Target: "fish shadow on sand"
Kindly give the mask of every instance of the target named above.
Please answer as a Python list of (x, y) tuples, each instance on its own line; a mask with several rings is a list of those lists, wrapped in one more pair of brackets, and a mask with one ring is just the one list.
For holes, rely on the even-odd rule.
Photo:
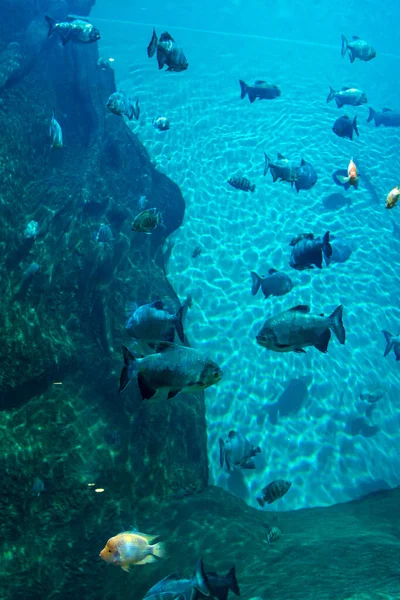
[(375, 435), (379, 431), (379, 427), (375, 425), (369, 425), (363, 417), (358, 417), (350, 419), (347, 423), (346, 428), (346, 432), (353, 436), (360, 435), (364, 437), (371, 437)]
[(287, 416), (293, 413), (298, 413), (303, 406), (308, 396), (308, 387), (311, 382), (311, 378), (303, 377), (304, 378), (291, 379), (288, 383), (285, 389), (275, 404), (265, 406), (268, 414), (270, 423), (274, 425), (278, 424), (278, 418)]

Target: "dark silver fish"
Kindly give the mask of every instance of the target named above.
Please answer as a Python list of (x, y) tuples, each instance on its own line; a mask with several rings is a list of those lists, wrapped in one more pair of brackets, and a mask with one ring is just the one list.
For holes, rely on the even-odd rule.
[(339, 91), (335, 91), (331, 86), (330, 91), (327, 98), (326, 102), (328, 103), (334, 99), (338, 108), (340, 108), (345, 105), (359, 106), (368, 102), (366, 94), (360, 90), (356, 88), (352, 88), (344, 87)]
[(297, 169), (296, 178), (294, 183), (297, 193), (301, 190), (309, 190), (314, 186), (317, 181), (318, 177), (316, 172), (313, 166), (309, 163), (302, 159), (299, 168)]
[(293, 287), (293, 283), (289, 276), (282, 272), (280, 272), (274, 269), (269, 269), (267, 277), (261, 277), (254, 272), (251, 272), (252, 284), (252, 295), (256, 295), (260, 287), (266, 299), (270, 296), (281, 296), (290, 292)]
[(245, 98), (247, 94), (251, 104), (257, 99), (273, 99), (278, 97), (282, 94), (279, 89), (276, 85), (270, 84), (264, 81), (260, 80), (256, 80), (253, 85), (247, 85), (243, 80), (239, 80), (241, 91), (241, 99)]
[(147, 49), (147, 53), (149, 58), (153, 57), (157, 49), (157, 60), (159, 69), (162, 69), (165, 65), (168, 66), (167, 71), (174, 71), (178, 72), (186, 70), (188, 67), (188, 62), (183, 51), (176, 43), (168, 32), (163, 32), (158, 40), (155, 29), (154, 28), (151, 40)]
[(265, 348), (278, 352), (305, 352), (304, 347), (313, 346), (325, 354), (328, 348), (332, 329), (340, 343), (344, 345), (346, 335), (342, 320), (343, 306), (339, 305), (330, 316), (310, 314), (310, 308), (305, 305), (300, 305), (275, 315), (267, 320), (256, 337), (257, 343)]
[(370, 107), (369, 108), (369, 115), (367, 121), (368, 122), (374, 121), (376, 127), (381, 125), (389, 127), (400, 127), (400, 111), (395, 111), (388, 108), (384, 108), (381, 112), (377, 112)]
[(299, 242), (302, 240), (313, 240), (314, 238), (314, 234), (312, 233), (302, 233), (292, 238), (292, 239), (289, 245), (293, 247), (294, 246)]
[(155, 208), (151, 208), (143, 211), (136, 216), (133, 222), (132, 227), (133, 231), (142, 233), (149, 234), (159, 225), (163, 224), (162, 213)]
[(161, 131), (166, 131), (170, 129), (170, 123), (166, 116), (159, 116), (153, 119), (153, 126), (156, 130)]
[(262, 451), (259, 446), (255, 447), (249, 442), (245, 436), (235, 431), (230, 431), (228, 435), (228, 439), (224, 441), (222, 438), (219, 438), (220, 458), (221, 469), (226, 463), (227, 470), (232, 471), (234, 466), (243, 469), (255, 469), (255, 462), (251, 459)]
[(382, 332), (384, 335), (386, 342), (386, 347), (384, 353), (384, 358), (388, 355), (392, 349), (395, 355), (396, 361), (400, 360), (400, 334), (396, 336), (393, 335), (387, 331), (383, 330)]
[(216, 384), (221, 380), (223, 373), (219, 366), (204, 353), (196, 349), (188, 347), (175, 345), (168, 342), (158, 342), (154, 344), (155, 354), (151, 354), (142, 358), (136, 358), (129, 349), (123, 346), (124, 365), (121, 374), (119, 392), (124, 391), (132, 378), (137, 377), (139, 388), (143, 399), (151, 399), (160, 389), (169, 399), (175, 397), (180, 391), (196, 392)]
[(101, 36), (99, 31), (89, 22), (83, 19), (76, 19), (72, 17), (68, 17), (66, 21), (62, 22), (58, 22), (49, 16), (44, 16), (49, 26), (48, 36), (50, 37), (54, 32), (59, 34), (63, 45), (67, 44), (70, 41), (74, 43), (92, 43), (98, 41)]
[(270, 171), (274, 182), (278, 180), (281, 181), (285, 181), (291, 183), (292, 187), (298, 176), (298, 168), (300, 168), (279, 153), (277, 155), (277, 161), (274, 162), (270, 160), (268, 156), (264, 153), (265, 160), (264, 167), (264, 177), (267, 173), (269, 169)]
[(130, 317), (125, 327), (129, 335), (140, 341), (157, 341), (161, 340), (173, 342), (175, 329), (182, 343), (186, 342), (185, 341), (183, 326), (183, 317), (186, 307), (185, 303), (181, 306), (176, 314), (172, 314), (166, 310), (161, 299), (149, 304), (145, 304), (137, 308)]
[(343, 34), (341, 36), (342, 43), (341, 54), (342, 58), (344, 58), (347, 52), (349, 57), (352, 64), (357, 58), (362, 61), (366, 62), (371, 60), (376, 57), (376, 52), (374, 48), (365, 41), (356, 36), (352, 36), (352, 41), (349, 42)]
[(292, 484), (291, 482), (280, 479), (274, 481), (269, 484), (261, 491), (262, 497), (257, 497), (257, 501), (261, 507), (264, 507), (265, 503), (270, 504), (279, 499), (283, 497), (289, 490)]
[(251, 183), (247, 178), (243, 177), (233, 177), (229, 179), (227, 183), (236, 189), (242, 190), (248, 192), (246, 191), (254, 192), (256, 187), (255, 184), (251, 184)]
[(197, 561), (194, 574), (189, 578), (183, 578), (179, 572), (172, 573), (150, 588), (142, 600), (197, 600), (200, 596), (211, 597), (211, 592), (202, 560)]
[(345, 115), (338, 118), (335, 122), (332, 128), (333, 132), (339, 137), (343, 138), (347, 138), (353, 141), (353, 133), (354, 131), (359, 138), (359, 132), (357, 126), (357, 116), (352, 120), (347, 116)]
[(140, 110), (138, 98), (136, 98), (134, 102), (130, 97), (125, 96), (122, 92), (117, 91), (112, 94), (109, 98), (107, 102), (107, 108), (114, 114), (118, 116), (125, 116), (131, 121), (134, 116), (137, 121), (140, 115)]
[(313, 269), (313, 264), (318, 268), (322, 268), (323, 256), (327, 265), (329, 264), (329, 261), (332, 254), (332, 249), (330, 243), (329, 231), (323, 236), (322, 240), (319, 238), (315, 239), (303, 238), (294, 245), (290, 259), (290, 266), (296, 270)]

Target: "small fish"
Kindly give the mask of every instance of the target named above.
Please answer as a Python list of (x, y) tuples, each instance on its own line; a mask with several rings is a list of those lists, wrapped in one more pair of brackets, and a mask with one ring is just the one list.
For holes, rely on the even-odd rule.
[(34, 220), (30, 220), (32, 221), (29, 221), (24, 231), (24, 237), (27, 239), (35, 238), (38, 234), (40, 230), (40, 227), (38, 222)]
[(51, 147), (59, 149), (59, 148), (63, 148), (63, 135), (61, 127), (55, 117), (55, 109), (53, 109), (52, 118), (50, 122), (49, 133), (51, 140)]
[(155, 118), (154, 118), (152, 123), (154, 128), (157, 130), (162, 132), (170, 129), (170, 123), (167, 117), (163, 116), (159, 116)]
[(292, 187), (298, 176), (298, 167), (292, 162), (285, 158), (282, 154), (278, 153), (276, 162), (271, 161), (268, 156), (264, 153), (265, 160), (264, 167), (264, 177), (267, 173), (269, 169), (273, 178), (273, 182), (280, 181), (285, 181), (291, 183)]
[(136, 98), (134, 102), (130, 97), (125, 96), (122, 92), (117, 91), (112, 94), (109, 98), (107, 102), (107, 108), (114, 114), (118, 116), (125, 116), (131, 121), (134, 116), (137, 121), (140, 115), (140, 110), (138, 98)]
[(247, 178), (243, 177), (233, 177), (229, 179), (227, 183), (236, 189), (237, 189), (248, 192), (248, 191), (253, 192), (255, 191), (255, 184), (251, 184), (251, 183)]
[(349, 163), (347, 170), (347, 175), (343, 175), (338, 172), (337, 171), (335, 175), (337, 180), (343, 185), (346, 190), (351, 186), (358, 190), (359, 176), (356, 165), (352, 158)]
[(247, 85), (243, 80), (239, 80), (241, 92), (241, 99), (244, 99), (247, 94), (250, 102), (253, 103), (257, 98), (261, 100), (264, 99), (273, 99), (278, 97), (282, 94), (279, 89), (276, 85), (270, 84), (264, 81), (260, 80), (256, 80), (253, 85)]
[(179, 572), (172, 573), (160, 581), (148, 590), (143, 600), (196, 600), (201, 597), (211, 597), (211, 592), (202, 560), (197, 561), (194, 573), (191, 578), (183, 578)]
[(279, 540), (282, 534), (278, 527), (268, 527), (267, 531), (266, 536), (267, 543), (273, 543)]
[(342, 320), (343, 306), (338, 306), (333, 313), (329, 316), (311, 314), (309, 306), (299, 305), (267, 319), (256, 338), (258, 344), (270, 350), (278, 352), (305, 352), (304, 347), (313, 346), (323, 353), (327, 352), (332, 329), (340, 343), (344, 345), (346, 336)]
[(344, 116), (338, 118), (335, 122), (332, 128), (333, 132), (339, 137), (343, 138), (347, 138), (353, 141), (353, 133), (354, 131), (359, 138), (359, 132), (357, 126), (357, 116), (352, 121), (348, 116), (344, 115)]
[(252, 284), (252, 288), (251, 292), (254, 297), (260, 288), (260, 286), (266, 300), (270, 296), (282, 296), (290, 292), (293, 287), (293, 283), (289, 276), (282, 272), (280, 272), (274, 269), (269, 269), (267, 277), (260, 277), (256, 272), (251, 272)]
[(241, 469), (255, 469), (255, 464), (252, 458), (261, 452), (261, 448), (259, 446), (255, 447), (248, 441), (246, 437), (235, 431), (230, 431), (228, 434), (228, 439), (224, 441), (222, 438), (219, 438), (220, 458), (220, 465), (222, 469), (226, 463), (227, 471), (232, 471), (234, 466), (235, 466)]
[(136, 232), (141, 232), (146, 234), (150, 234), (157, 226), (163, 224), (162, 213), (155, 208), (151, 208), (143, 211), (136, 216), (132, 224), (132, 230)]
[(377, 127), (381, 125), (389, 127), (400, 127), (400, 111), (395, 111), (391, 109), (387, 108), (383, 108), (381, 112), (377, 112), (370, 107), (369, 108), (369, 115), (367, 119), (367, 123), (374, 120), (375, 126)]
[(283, 480), (279, 479), (274, 481), (269, 484), (261, 491), (262, 497), (257, 497), (257, 501), (261, 507), (264, 507), (265, 503), (270, 504), (279, 499), (283, 497), (289, 490), (292, 484), (293, 483)]
[(317, 174), (315, 170), (311, 164), (302, 159), (299, 168), (297, 169), (296, 178), (294, 183), (297, 193), (301, 190), (308, 190), (312, 188), (316, 183), (318, 178)]
[(299, 242), (302, 240), (314, 240), (314, 234), (312, 233), (302, 233), (292, 238), (292, 239), (289, 245), (293, 247)]
[(185, 303), (180, 307), (176, 314), (172, 314), (166, 310), (161, 299), (149, 304), (145, 304), (137, 308), (130, 317), (125, 327), (128, 334), (140, 341), (156, 341), (163, 340), (173, 342), (175, 329), (181, 342), (184, 343), (185, 339), (182, 320), (186, 307)]
[(39, 477), (35, 477), (34, 483), (33, 484), (31, 490), (32, 495), (39, 497), (42, 492), (45, 491), (45, 487), (44, 483)]
[(331, 243), (332, 250), (332, 254), (330, 258), (330, 263), (343, 263), (349, 259), (352, 253), (352, 249), (348, 243), (343, 240), (339, 238), (335, 238)]
[(147, 53), (149, 58), (153, 57), (157, 49), (157, 56), (158, 68), (161, 69), (166, 65), (168, 71), (182, 72), (188, 68), (188, 62), (183, 51), (176, 43), (168, 32), (163, 32), (158, 40), (155, 29), (154, 28), (151, 40), (147, 49)]
[(62, 22), (58, 22), (49, 16), (44, 16), (49, 26), (48, 37), (50, 37), (54, 32), (59, 34), (63, 45), (67, 44), (70, 41), (74, 43), (92, 43), (98, 41), (101, 36), (99, 31), (89, 22), (83, 19), (76, 19), (72, 17), (68, 17), (66, 21)]
[(132, 565), (139, 565), (156, 562), (158, 558), (165, 558), (165, 552), (164, 546), (161, 542), (151, 545), (152, 541), (159, 537), (158, 535), (150, 535), (141, 533), (127, 532), (122, 532), (111, 538), (107, 542), (104, 548), (99, 555), (105, 562), (121, 567), (127, 573)]
[(112, 231), (109, 225), (101, 225), (98, 232), (95, 235), (95, 241), (101, 243), (105, 244), (109, 243), (114, 240), (113, 239)]
[(124, 365), (121, 373), (120, 380), (119, 392), (123, 392), (134, 375), (137, 379), (142, 399), (151, 399), (159, 390), (166, 395), (168, 399), (175, 397), (180, 391), (196, 392), (216, 384), (221, 380), (223, 373), (219, 366), (206, 355), (197, 349), (173, 344), (166, 342), (158, 342), (154, 344), (155, 354), (151, 354), (142, 358), (136, 358), (129, 349), (123, 346)]
[(327, 196), (328, 197), (323, 198), (322, 203), (325, 209), (330, 210), (339, 210), (345, 206), (349, 207), (351, 204), (351, 198), (347, 197), (340, 193), (333, 193)]
[(313, 264), (318, 268), (322, 268), (323, 258), (328, 266), (332, 253), (332, 249), (330, 243), (330, 233), (329, 231), (325, 233), (322, 239), (313, 237), (312, 239), (306, 237), (298, 241), (294, 246), (291, 255), (289, 265), (296, 270), (313, 269)]
[(359, 397), (361, 401), (364, 401), (370, 404), (374, 404), (381, 400), (385, 396), (386, 392), (384, 388), (379, 385), (376, 385), (369, 388), (361, 391)]
[(396, 361), (400, 360), (400, 334), (396, 336), (393, 335), (387, 331), (383, 330), (382, 332), (384, 335), (386, 342), (386, 347), (384, 353), (384, 358), (388, 355), (392, 349), (395, 355)]
[(342, 43), (341, 54), (342, 58), (344, 58), (347, 52), (349, 57), (352, 64), (357, 58), (362, 61), (366, 62), (372, 60), (376, 55), (376, 50), (365, 41), (356, 36), (352, 36), (352, 41), (349, 42), (343, 34), (341, 36)]
[(356, 88), (351, 88), (343, 87), (341, 91), (336, 91), (330, 86), (330, 91), (327, 98), (326, 102), (328, 103), (334, 99), (338, 108), (340, 108), (345, 105), (359, 106), (368, 102), (366, 94)]
[(22, 275), (23, 280), (29, 280), (39, 271), (40, 267), (38, 263), (34, 262), (29, 265), (29, 266), (23, 273), (23, 277)]
[(202, 247), (200, 246), (196, 246), (193, 251), (191, 256), (193, 257), (191, 258), (196, 258), (201, 255), (202, 251)]
[(400, 193), (400, 186), (396, 186), (391, 190), (387, 196), (385, 206), (386, 209), (390, 209), (394, 207), (397, 203), (399, 199)]

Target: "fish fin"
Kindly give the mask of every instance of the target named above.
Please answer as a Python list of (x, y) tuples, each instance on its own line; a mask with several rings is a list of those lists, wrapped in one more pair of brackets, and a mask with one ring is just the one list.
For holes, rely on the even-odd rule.
[(258, 273), (252, 272), (251, 273), (252, 283), (252, 287), (251, 292), (253, 296), (257, 294), (258, 290), (260, 289), (261, 283), (261, 277), (256, 274)]
[(326, 102), (328, 103), (334, 99), (335, 97), (336, 91), (330, 86), (329, 85), (330, 91), (327, 97)]
[(335, 100), (337, 107), (337, 108), (341, 108), (343, 105), (343, 103), (340, 97), (339, 96), (335, 96)]
[[(357, 136), (359, 137), (359, 133), (357, 125), (357, 116), (355, 116), (355, 117), (352, 124), (353, 129)], [(352, 134), (351, 136), (351, 140), (353, 138)]]
[(268, 156), (267, 156), (265, 152), (264, 153), (264, 176), (266, 175), (270, 166), (270, 160)]
[(349, 178), (348, 176), (338, 175), (337, 173), (336, 178), (339, 182), (340, 183), (344, 185), (348, 183), (349, 182)]
[[(156, 557), (160, 559), (161, 559), (165, 558), (166, 554), (165, 545), (162, 541), (151, 546), (152, 554)], [(152, 536), (152, 539), (155, 539), (160, 536)]]
[[(151, 534), (146, 534), (138, 531), (134, 531), (135, 534), (144, 538), (149, 544), (156, 539), (160, 537), (159, 535)], [(125, 533), (129, 533), (131, 532), (127, 532)]]
[(47, 15), (46, 14), (45, 19), (48, 24), (49, 28), (48, 33), (48, 37), (49, 37), (53, 34), (54, 28), (54, 27), (56, 24), (56, 20)]
[(267, 82), (263, 80), (256, 80), (254, 83), (254, 85), (259, 85), (264, 84)]
[(371, 122), (375, 117), (376, 113), (376, 111), (370, 107), (369, 108), (369, 114), (367, 119), (367, 123)]
[(153, 34), (147, 49), (147, 54), (149, 58), (152, 58), (154, 56), (157, 46), (158, 41), (155, 29), (153, 29)]
[(248, 460), (240, 465), (241, 468), (247, 470), (254, 470), (256, 467), (254, 461), (251, 459)]
[(244, 81), (240, 80), (239, 80), (241, 91), (240, 95), (241, 99), (244, 99), (246, 95), (248, 88), (247, 84)]
[(329, 329), (328, 329), (322, 333), (319, 339), (318, 343), (314, 344), (315, 348), (317, 348), (320, 352), (325, 353), (327, 352), (328, 347), (331, 336), (331, 333)]
[(271, 171), (272, 176), (273, 180), (273, 182), (276, 182), (279, 177), (277, 176), (279, 175), (277, 175)]
[(232, 465), (230, 460), (230, 456), (229, 453), (225, 453), (225, 461), (228, 472), (231, 472), (232, 470)]
[(351, 64), (354, 63), (356, 57), (354, 52), (350, 49), (349, 52), (349, 56)]
[(236, 577), (236, 570), (234, 565), (226, 575), (225, 578), (229, 588), (235, 595), (240, 596), (240, 592)]
[(125, 346), (123, 344), (122, 349), (123, 351), (124, 365), (121, 372), (120, 378), (119, 393), (123, 392), (125, 390), (129, 383), (136, 368), (136, 359), (132, 352)]
[(278, 271), (276, 269), (272, 268), (270, 269), (269, 269), (268, 273), (269, 275), (273, 275), (274, 273), (278, 273)]
[(303, 166), (307, 164), (307, 163), (302, 157), (301, 161), (300, 166)]
[(353, 35), (352, 38), (354, 40), (358, 40), (361, 39), (357, 36)]
[(146, 556), (143, 560), (136, 562), (135, 561), (135, 565), (141, 565), (158, 562), (154, 555), (149, 554), (151, 555)]
[(258, 503), (261, 507), (264, 507), (265, 503), (264, 499), (260, 497), (257, 497), (256, 499)]
[(295, 348), (294, 351), (296, 353), (306, 353), (306, 351), (302, 348)]
[(305, 313), (309, 313), (310, 311), (310, 307), (307, 305), (297, 305), (297, 306), (290, 308), (289, 311), (293, 311)]
[(252, 103), (256, 100), (257, 94), (256, 96), (256, 92), (253, 88), (249, 87), (247, 88), (247, 92), (249, 99), (250, 103)]
[(342, 33), (341, 37), (342, 45), (341, 49), (341, 53), (342, 59), (345, 55), (347, 50), (347, 40), (346, 38)]
[(223, 439), (221, 438), (219, 438), (220, 461), (220, 465), (222, 469), (223, 468), (225, 459), (225, 443)]
[(158, 68), (161, 69), (164, 67), (166, 60), (166, 56), (164, 51), (160, 50), (160, 48), (157, 48), (157, 54), (156, 56), (158, 64)]
[(156, 353), (159, 353), (171, 351), (182, 348), (178, 345), (167, 341), (151, 341), (153, 342), (148, 342), (149, 347)]
[(171, 35), (167, 32), (165, 32), (161, 34), (160, 38), (160, 42), (167, 41), (171, 41), (173, 42), (174, 40)]
[(330, 242), (330, 232), (328, 231), (324, 234), (322, 242), (322, 250), (327, 265), (329, 265), (330, 259), (332, 255), (332, 248)]
[(170, 399), (174, 398), (177, 394), (178, 395), (181, 390), (170, 390), (168, 393), (168, 394), (167, 398)]
[(160, 310), (164, 310), (164, 305), (162, 301), (163, 300), (157, 300), (153, 302), (149, 305), (149, 306), (155, 309)]
[(385, 107), (383, 109), (382, 107), (382, 112), (392, 112), (393, 110), (393, 109)]
[(60, 36), (63, 47), (64, 46), (68, 43), (69, 39), (70, 39), (68, 35), (64, 35), (60, 33)]
[(384, 335), (386, 342), (386, 347), (384, 353), (384, 357), (385, 357), (389, 354), (393, 347), (394, 346), (393, 335), (387, 331), (383, 330), (382, 331), (382, 332)]
[(263, 451), (261, 449), (258, 445), (257, 447), (252, 449), (252, 456), (255, 456)]
[(145, 380), (145, 379), (142, 374), (138, 373), (138, 383), (142, 399), (149, 399), (153, 397), (155, 395), (156, 391), (149, 386)]
[(185, 338), (183, 326), (183, 317), (185, 313), (186, 306), (184, 303), (179, 309), (176, 314), (176, 318), (175, 327), (179, 338), (182, 343), (185, 343)]
[[(129, 572), (131, 565), (121, 565), (122, 570), (126, 571), (124, 572)], [(137, 564), (139, 564), (138, 562)]]
[(278, 160), (286, 160), (286, 159), (282, 154), (278, 152), (277, 155)]
[(195, 578), (195, 582), (194, 586), (198, 591), (206, 596), (210, 596), (211, 594), (210, 588), (204, 568), (204, 565), (202, 559), (199, 559), (196, 564), (194, 578)]
[(331, 325), (330, 326), (334, 332), (338, 340), (341, 344), (345, 344), (346, 334), (342, 319), (343, 309), (343, 305), (339, 305), (335, 310), (329, 317)]

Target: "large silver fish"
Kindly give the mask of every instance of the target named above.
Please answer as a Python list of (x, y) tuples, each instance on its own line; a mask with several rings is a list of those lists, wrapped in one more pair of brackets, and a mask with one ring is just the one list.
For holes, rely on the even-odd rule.
[(305, 352), (304, 348), (312, 345), (323, 353), (327, 352), (332, 329), (340, 343), (344, 345), (346, 335), (342, 320), (343, 305), (338, 306), (330, 316), (310, 314), (310, 308), (305, 305), (299, 305), (276, 315), (267, 320), (256, 337), (257, 343), (265, 348), (278, 352)]
[(330, 86), (330, 91), (326, 100), (327, 104), (334, 99), (338, 108), (340, 108), (345, 105), (359, 106), (368, 102), (366, 94), (360, 90), (356, 88), (351, 88), (343, 87), (340, 91), (336, 91)]
[(48, 36), (50, 37), (55, 32), (59, 34), (63, 45), (67, 44), (70, 41), (74, 43), (93, 43), (99, 40), (101, 36), (99, 31), (91, 23), (84, 19), (76, 19), (72, 17), (67, 17), (66, 21), (62, 22), (58, 22), (54, 19), (48, 16), (44, 16), (49, 26)]
[(200, 596), (211, 597), (211, 592), (202, 560), (197, 560), (194, 574), (189, 578), (183, 578), (179, 572), (172, 573), (153, 586), (145, 595), (143, 600), (197, 600)]
[(172, 314), (166, 310), (161, 299), (149, 304), (145, 304), (137, 308), (130, 317), (125, 327), (126, 331), (133, 337), (140, 341), (173, 341), (175, 329), (182, 343), (185, 341), (182, 320), (186, 308), (186, 304), (182, 305), (176, 314)]
[(322, 239), (311, 237), (309, 234), (305, 234), (303, 238), (299, 236), (297, 243), (293, 244), (294, 240), (292, 240), (293, 249), (291, 255), (289, 264), (293, 268), (297, 270), (314, 269), (313, 265), (322, 268), (323, 257), (328, 266), (332, 252), (332, 248), (330, 244), (330, 233), (329, 231), (325, 233)]
[(188, 62), (183, 51), (176, 43), (170, 34), (167, 32), (162, 33), (158, 40), (157, 36), (154, 28), (151, 40), (147, 49), (148, 56), (149, 58), (153, 57), (157, 49), (157, 60), (159, 69), (163, 69), (164, 65), (168, 66), (167, 71), (174, 71), (178, 72), (186, 70), (188, 67)]
[(243, 469), (255, 469), (255, 464), (252, 458), (261, 452), (260, 446), (254, 447), (246, 438), (246, 437), (235, 431), (230, 431), (228, 435), (228, 439), (224, 441), (221, 437), (219, 440), (220, 456), (220, 465), (222, 469), (225, 463), (226, 464), (227, 470), (232, 471), (234, 466)]
[(352, 36), (352, 41), (349, 42), (343, 34), (342, 34), (341, 38), (342, 42), (341, 55), (343, 59), (348, 52), (351, 64), (357, 58), (362, 61), (368, 62), (376, 56), (376, 52), (374, 48), (364, 40), (363, 40), (356, 36)]
[(293, 287), (293, 283), (289, 276), (282, 272), (279, 272), (274, 269), (269, 269), (268, 276), (260, 277), (256, 272), (251, 272), (252, 284), (252, 295), (256, 295), (260, 286), (266, 300), (270, 296), (281, 296), (290, 292)]
[(193, 392), (203, 390), (219, 382), (223, 374), (219, 366), (202, 352), (196, 349), (177, 345), (167, 342), (159, 342), (154, 345), (156, 353), (140, 358), (136, 358), (129, 349), (123, 346), (124, 365), (121, 374), (119, 392), (124, 391), (132, 378), (136, 376), (143, 400), (151, 398), (159, 391), (165, 394), (169, 400), (182, 391)]

